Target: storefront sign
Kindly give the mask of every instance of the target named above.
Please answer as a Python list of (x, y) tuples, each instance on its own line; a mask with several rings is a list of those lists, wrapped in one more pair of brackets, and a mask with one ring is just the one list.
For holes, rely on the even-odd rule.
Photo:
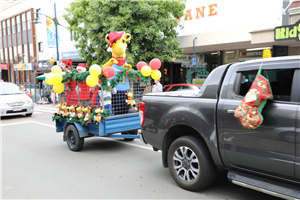
[(79, 52), (77, 51), (71, 51), (67, 52), (63, 52), (62, 55), (61, 59), (76, 59), (76, 58), (80, 59), (79, 54)]
[(0, 69), (8, 69), (8, 64), (0, 64)]
[(50, 60), (39, 60), (38, 63), (35, 64), (34, 69), (43, 70), (50, 70), (53, 65), (53, 64), (48, 61)]
[(173, 58), (173, 62), (192, 62), (193, 55), (182, 55), (181, 57), (177, 59)]
[(276, 27), (274, 30), (274, 39), (275, 41), (290, 40), (296, 40), (298, 43), (300, 40), (300, 20), (293, 25), (291, 25)]
[(34, 63), (29, 63), (27, 64), (14, 64), (14, 67), (15, 71), (18, 70), (33, 70), (34, 69), (33, 64)]
[(239, 57), (262, 57), (263, 53), (263, 51), (261, 50), (259, 51), (240, 51)]

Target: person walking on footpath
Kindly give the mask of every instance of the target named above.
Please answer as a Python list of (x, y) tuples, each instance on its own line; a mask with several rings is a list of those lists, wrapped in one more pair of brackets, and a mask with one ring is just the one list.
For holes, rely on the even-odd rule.
[(154, 84), (152, 89), (152, 93), (158, 93), (162, 92), (162, 84), (160, 83), (160, 79), (156, 80), (154, 80), (155, 84)]
[(55, 106), (56, 98), (56, 94), (52, 88), (51, 93), (51, 100), (53, 104), (51, 105)]

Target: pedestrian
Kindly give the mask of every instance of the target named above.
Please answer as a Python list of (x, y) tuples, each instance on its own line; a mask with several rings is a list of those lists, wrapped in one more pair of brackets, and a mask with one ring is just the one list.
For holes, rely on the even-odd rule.
[(152, 89), (152, 93), (158, 93), (162, 92), (162, 86), (160, 82), (160, 79), (156, 80), (154, 80), (155, 84), (154, 84)]
[(146, 86), (143, 92), (143, 96), (148, 93), (151, 93), (152, 89), (151, 83), (147, 82), (149, 83), (146, 83)]
[(55, 106), (56, 96), (56, 94), (52, 88), (51, 93), (51, 100), (53, 104), (53, 106)]

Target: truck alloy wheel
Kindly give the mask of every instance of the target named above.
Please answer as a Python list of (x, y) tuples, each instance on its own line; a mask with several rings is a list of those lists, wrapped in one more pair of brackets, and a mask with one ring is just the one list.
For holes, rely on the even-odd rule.
[(192, 191), (198, 191), (210, 185), (213, 181), (216, 175), (216, 168), (204, 143), (204, 142), (197, 138), (192, 136), (185, 136), (177, 139), (172, 143), (169, 149), (168, 154), (168, 162), (169, 170), (173, 178), (178, 185), (184, 189)]
[(84, 142), (84, 138), (80, 138), (78, 131), (74, 125), (69, 125), (66, 130), (66, 134), (67, 142), (69, 149), (73, 151), (79, 151), (83, 148)]

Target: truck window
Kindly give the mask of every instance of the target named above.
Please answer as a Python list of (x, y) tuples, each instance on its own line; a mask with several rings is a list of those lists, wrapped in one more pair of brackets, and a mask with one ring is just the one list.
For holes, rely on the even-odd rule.
[[(271, 88), (274, 98), (274, 100), (285, 101), (290, 101), (292, 83), (293, 81), (294, 73), (295, 69), (270, 69), (266, 70), (262, 70), (262, 75), (268, 79), (270, 84)], [(237, 86), (238, 95), (243, 96), (245, 96), (248, 91), (250, 88), (255, 78), (258, 71), (259, 70), (254, 70), (250, 71), (247, 71), (239, 72), (240, 76), (236, 76), (241, 80), (238, 88)]]

